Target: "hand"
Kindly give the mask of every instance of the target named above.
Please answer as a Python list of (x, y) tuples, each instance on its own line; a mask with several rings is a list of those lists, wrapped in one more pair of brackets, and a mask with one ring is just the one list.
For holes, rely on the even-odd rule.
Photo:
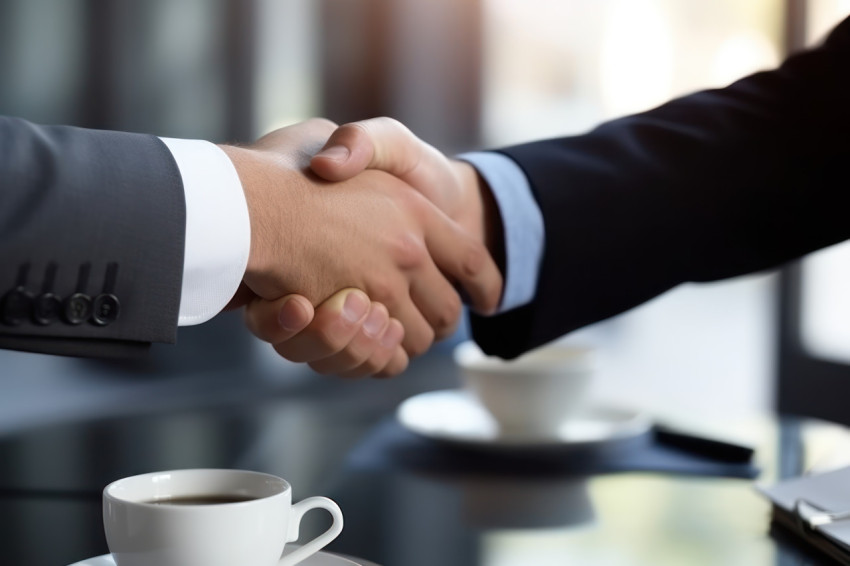
[[(276, 301), (267, 301), (257, 298), (248, 304), (246, 310), (246, 323), (255, 335), (272, 344), (281, 356), (294, 362), (307, 362), (318, 373), (331, 373), (350, 378), (367, 376), (388, 377), (401, 373), (407, 367), (408, 357), (400, 345), (404, 334), (403, 325), (396, 319), (390, 318), (386, 306), (370, 300), (361, 290), (344, 288), (316, 308), (305, 298), (299, 295), (289, 295)], [(365, 316), (359, 315), (365, 310), (369, 310)]]
[(341, 181), (349, 179), (367, 169), (382, 170), (395, 176), (415, 188), (480, 242), (484, 243), (498, 261), (503, 254), (503, 237), (499, 213), (489, 188), (470, 164), (459, 160), (450, 160), (435, 148), (418, 138), (406, 127), (394, 119), (382, 117), (342, 125), (332, 134), (322, 150), (310, 160), (312, 170), (327, 181)]
[[(389, 118), (378, 118), (345, 125), (335, 131), (325, 145), (323, 150), (311, 160), (311, 167), (318, 174), (329, 181), (342, 181), (353, 177), (368, 169), (383, 170), (398, 177), (414, 187), (458, 223), (479, 242), (485, 243), (493, 256), (500, 260), (503, 256), (502, 246), (503, 238), (499, 214), (488, 188), (472, 166), (462, 161), (451, 161), (434, 148), (416, 137), (403, 125)], [(338, 310), (312, 320), (306, 317), (299, 321), (303, 334), (292, 333), (290, 343), (313, 350), (316, 344), (335, 342), (334, 356), (323, 361), (323, 366), (331, 372), (340, 370), (339, 361), (353, 357), (369, 343), (375, 351), (381, 351), (377, 339), (361, 335), (345, 345), (339, 331), (340, 315)], [(258, 305), (255, 315), (270, 317), (275, 313), (272, 305)], [(498, 276), (498, 285), (501, 293), (502, 279)]]
[[(251, 249), (243, 287), (233, 304), (245, 304), (247, 294), (255, 305), (271, 307), (280, 296), (297, 291), (311, 304), (320, 304), (338, 289), (354, 286), (385, 307), (388, 313), (384, 333), (396, 327), (388, 316), (396, 317), (404, 329), (402, 344), (407, 354), (416, 355), (428, 349), (433, 340), (452, 332), (460, 315), (460, 303), (456, 292), (444, 274), (464, 287), (477, 304), (488, 310), (496, 306), (501, 286), (499, 272), (482, 245), (415, 191), (397, 179), (382, 172), (368, 171), (354, 179), (330, 186), (305, 170), (309, 159), (334, 128), (332, 122), (313, 120), (271, 133), (249, 148), (224, 147), (237, 169), (245, 192), (252, 224)], [(366, 321), (383, 319), (382, 308), (357, 299), (357, 294), (349, 292), (341, 305), (356, 307), (351, 312), (362, 315), (353, 323), (359, 333), (364, 330)], [(263, 309), (248, 306), (249, 326), (259, 334), (270, 317), (262, 314)], [(339, 345), (322, 332), (323, 348), (312, 348), (321, 355), (313, 361), (317, 366), (321, 356)], [(320, 306), (320, 312), (345, 313), (338, 301)], [(291, 347), (276, 345), (283, 356), (294, 356)], [(289, 300), (277, 305), (276, 318)], [(382, 370), (392, 374), (397, 367)], [(357, 366), (344, 371), (358, 371)]]

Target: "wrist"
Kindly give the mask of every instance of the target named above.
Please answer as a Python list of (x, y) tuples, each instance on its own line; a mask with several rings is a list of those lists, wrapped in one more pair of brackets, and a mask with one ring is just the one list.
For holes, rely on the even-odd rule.
[[(246, 147), (220, 145), (221, 148), (232, 162), (239, 177), (245, 197), (251, 229), (250, 248), (244, 280), (256, 293), (262, 296), (275, 294), (277, 290), (263, 282), (275, 268), (275, 259), (285, 255), (285, 251), (272, 248), (289, 239), (281, 236), (283, 231), (291, 233), (294, 220), (289, 213), (298, 206), (291, 192), (292, 180), (287, 175), (290, 171), (271, 156), (262, 151)], [(277, 200), (286, 200), (286, 206), (269, 202), (269, 198)]]
[(476, 168), (466, 161), (454, 160), (452, 162), (457, 181), (464, 196), (463, 200), (464, 204), (463, 210), (469, 215), (460, 223), (468, 230), (475, 234), (487, 248), (500, 270), (504, 274), (506, 261), (505, 257), (504, 234), (502, 221), (498, 205), (486, 180), (481, 176)]

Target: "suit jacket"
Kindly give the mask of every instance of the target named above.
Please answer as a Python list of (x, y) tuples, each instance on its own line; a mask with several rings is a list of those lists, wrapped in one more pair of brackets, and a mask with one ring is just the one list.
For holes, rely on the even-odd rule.
[(183, 267), (185, 212), (182, 180), (171, 153), (158, 137), (66, 127), (42, 127), (17, 119), (0, 117), (0, 347), (72, 355), (123, 355), (146, 348), (151, 342), (174, 342), (176, 335)]
[(544, 218), (546, 243), (536, 296), (531, 304), (493, 318), (472, 317), (473, 336), (487, 353), (510, 358), (588, 324), (616, 315), (684, 282), (710, 281), (770, 268), (850, 237), (850, 18), (836, 28), (821, 47), (790, 57), (780, 68), (747, 77), (723, 89), (709, 90), (683, 97), (643, 113), (605, 123), (588, 134), (509, 147), (501, 150), (525, 171)]

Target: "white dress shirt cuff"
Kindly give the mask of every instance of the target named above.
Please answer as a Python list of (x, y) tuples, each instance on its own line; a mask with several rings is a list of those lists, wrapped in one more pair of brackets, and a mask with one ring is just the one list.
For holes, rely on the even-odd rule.
[(199, 324), (212, 318), (224, 308), (236, 292), (245, 272), (250, 250), (250, 224), (247, 205), (238, 175), (231, 161), (219, 147), (207, 141), (161, 138), (173, 155), (182, 177), (186, 204), (186, 221), (184, 266), (178, 324), (182, 326)]
[(502, 313), (530, 303), (535, 296), (545, 243), (544, 223), (541, 211), (532, 193), (529, 181), (520, 167), (510, 157), (494, 152), (473, 152), (456, 156), (473, 165), (488, 184), (498, 206), (504, 231), (506, 262), (505, 285), (498, 313)]

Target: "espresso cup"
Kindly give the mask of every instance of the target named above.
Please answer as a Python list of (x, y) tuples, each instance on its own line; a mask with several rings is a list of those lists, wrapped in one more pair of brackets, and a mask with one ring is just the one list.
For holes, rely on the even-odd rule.
[(584, 404), (593, 372), (593, 350), (588, 347), (559, 344), (543, 347), (510, 361), (485, 355), (473, 341), (460, 343), (454, 350), (454, 359), (461, 369), (461, 378), (465, 387), (494, 419), (502, 437), (522, 439), (553, 439), (558, 437), (562, 429)]
[[(185, 469), (144, 474), (117, 480), (103, 490), (103, 520), (108, 547), (117, 566), (292, 566), (313, 555), (339, 535), (343, 526), (342, 514), (336, 502), (323, 497), (311, 497), (293, 504), (291, 486), (280, 477), (252, 471), (221, 469)], [(317, 508), (326, 509), (334, 519), (331, 528), (282, 558), (285, 543), (297, 540), (300, 522), (305, 512)]]

